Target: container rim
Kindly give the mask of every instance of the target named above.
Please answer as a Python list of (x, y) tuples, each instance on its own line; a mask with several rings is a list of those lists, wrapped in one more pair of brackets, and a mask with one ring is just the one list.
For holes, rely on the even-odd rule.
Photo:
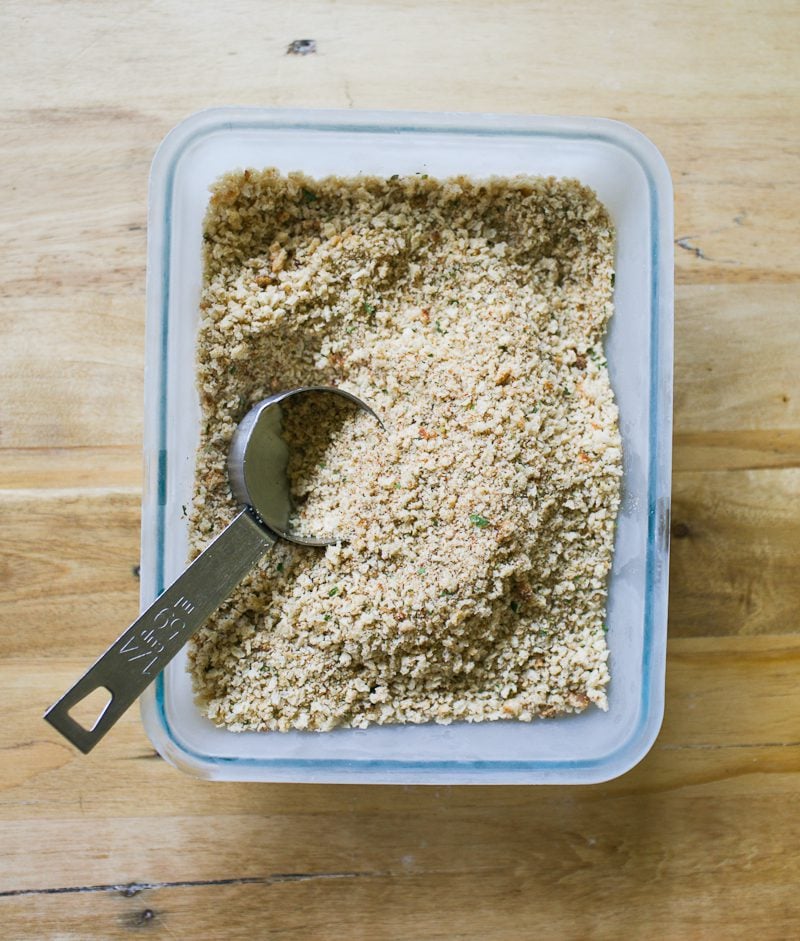
[[(653, 746), (663, 719), (671, 472), (671, 448), (658, 448), (659, 439), (671, 441), (673, 323), (672, 182), (664, 157), (646, 136), (626, 123), (604, 118), (436, 112), (262, 109), (254, 107), (225, 107), (200, 110), (183, 120), (164, 137), (152, 161), (149, 184), (147, 290), (147, 340), (160, 350), (158, 361), (145, 365), (145, 454), (151, 456), (144, 474), (157, 485), (145, 488), (142, 510), (142, 558), (153, 560), (147, 570), (142, 569), (141, 602), (143, 607), (164, 590), (164, 537), (167, 473), (166, 429), (168, 421), (166, 393), (172, 198), (177, 165), (185, 152), (204, 137), (235, 130), (306, 130), (360, 133), (437, 134), (461, 136), (557, 138), (563, 140), (586, 140), (622, 149), (639, 164), (648, 186), (651, 277), (649, 297), (650, 345), (648, 511), (642, 681), (637, 724), (627, 739), (612, 752), (591, 759), (467, 760), (418, 761), (383, 759), (250, 758), (200, 754), (181, 741), (167, 717), (163, 673), (141, 699), (143, 723), (158, 752), (174, 765), (198, 777), (257, 780), (259, 768), (270, 772), (269, 780), (404, 783), (552, 783), (597, 783), (617, 777), (637, 764)], [(156, 520), (148, 539), (145, 523)], [(164, 239), (153, 238), (159, 227)], [(570, 772), (568, 782), (559, 775)]]

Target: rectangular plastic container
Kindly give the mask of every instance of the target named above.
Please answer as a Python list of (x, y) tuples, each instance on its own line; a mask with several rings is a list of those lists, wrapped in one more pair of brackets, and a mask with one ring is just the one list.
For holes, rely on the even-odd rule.
[(195, 776), (218, 779), (309, 782), (528, 784), (587, 783), (610, 779), (632, 768), (650, 749), (662, 721), (666, 638), (670, 492), (673, 331), (673, 238), (671, 178), (663, 158), (649, 140), (627, 125), (605, 119), (492, 115), (268, 110), (229, 108), (204, 111), (189, 117), (166, 136), (152, 163), (148, 223), (148, 251), (145, 450), (147, 471), (143, 501), (141, 603), (147, 606), (186, 565), (187, 525), (181, 509), (191, 498), (200, 413), (195, 383), (195, 346), (202, 273), (202, 225), (212, 181), (235, 168), (276, 166), (282, 171), (301, 170), (314, 176), (426, 172), (430, 176), (550, 175), (575, 178), (593, 188), (612, 215), (617, 230), (615, 312), (607, 338), (608, 363), (619, 407), (624, 448), (623, 497), (618, 523), (608, 609), (611, 681), (608, 713), (592, 707), (580, 715), (523, 723), (516, 721), (390, 726), (328, 732), (234, 733), (213, 726), (194, 705), (184, 654), (173, 661), (141, 700), (144, 725), (155, 747), (169, 762)]

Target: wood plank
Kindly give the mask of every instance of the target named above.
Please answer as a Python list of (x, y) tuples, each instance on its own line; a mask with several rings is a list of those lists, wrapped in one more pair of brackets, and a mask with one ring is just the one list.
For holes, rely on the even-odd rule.
[[(103, 104), (124, 99), (121, 93), (136, 80), (137, 100), (166, 107), (192, 99), (291, 104), (304, 99), (327, 105), (351, 95), (350, 107), (367, 107), (378, 99), (389, 108), (407, 99), (441, 109), (474, 102), (479, 107), (539, 98), (541, 108), (566, 98), (560, 110), (574, 114), (576, 100), (596, 100), (594, 111), (642, 103), (665, 117), (693, 118), (705, 128), (710, 107), (718, 118), (750, 112), (785, 128), (786, 110), (776, 88), (797, 94), (791, 40), (795, 24), (792, 4), (778, 0), (743, 17), (741, 4), (714, 4), (714, 29), (709, 29), (708, 12), (682, 3), (667, 7), (649, 3), (620, 30), (624, 4), (601, 8), (585, 0), (565, 11), (545, 14), (521, 0), (506, 3), (504, 18), (483, 2), (446, 2), (429, 7), (423, 21), (413, 15), (422, 8), (417, 0), (405, 0), (381, 5), (379, 18), (364, 17), (369, 5), (360, 0), (337, 4), (314, 0), (300, 13), (289, 6), (276, 8), (258, 30), (242, 28), (253, 23), (246, 10), (222, 19), (211, 9), (199, 11), (190, 35), (185, 30), (185, 4), (174, 3), (164, 12), (146, 8), (129, 17), (126, 31), (109, 9), (76, 3), (38, 3), (28, 7), (19, 1), (7, 4), (6, 25), (10, 48), (25, 47), (30, 55), (7, 64), (4, 77), (12, 77), (5, 107), (18, 108), (35, 100), (45, 64), (47, 77), (63, 76), (57, 99), (63, 105)], [(317, 38), (316, 56), (286, 57), (287, 43), (300, 35)], [(203, 55), (210, 40), (229, 53), (210, 70)], [(43, 19), (61, 42), (47, 46), (39, 39)], [(163, 50), (179, 50), (165, 83)], [(589, 61), (595, 87), (585, 87)], [(536, 37), (538, 56), (530, 57), (532, 35)], [(386, 62), (387, 51), (405, 52)], [(108, 61), (119, 61), (119, 69), (108, 69)], [(97, 56), (98, 44), (109, 59)], [(139, 67), (161, 63), (162, 69)], [(766, 61), (761, 48), (771, 50)]]
[(728, 634), (797, 633), (800, 604), (800, 519), (796, 510), (800, 504), (800, 468), (781, 470), (687, 472), (674, 476), (673, 485), (670, 614), (671, 636)]
[(800, 429), (750, 431), (746, 430), (710, 431), (687, 433), (677, 432), (673, 438), (673, 470), (676, 475), (686, 471), (747, 470), (773, 468), (782, 469), (800, 466)]
[[(503, 941), (545, 935), (553, 939), (611, 941), (620, 937), (637, 941), (683, 941), (687, 938), (719, 937), (748, 941), (756, 930), (763, 941), (786, 941), (797, 913), (791, 885), (765, 885), (758, 896), (767, 904), (757, 905), (754, 893), (730, 892), (727, 882), (697, 887), (687, 874), (671, 895), (653, 860), (631, 878), (636, 888), (622, 910), (617, 893), (622, 877), (599, 876), (594, 884), (575, 886), (559, 866), (551, 868), (546, 859), (539, 870), (522, 858), (513, 858), (514, 876), (498, 879), (481, 870), (456, 873), (360, 874), (349, 876), (320, 873), (224, 885), (156, 888), (127, 897), (124, 891), (15, 899), (3, 909), (16, 939), (41, 939), (29, 926), (37, 925), (51, 937), (84, 941), (92, 930), (105, 940), (128, 938), (145, 927), (153, 938), (203, 938), (247, 941), (253, 937), (329, 941), (388, 939), (395, 941), (462, 941), (489, 937)], [(629, 875), (639, 860), (619, 837), (613, 844), (616, 862)], [(583, 866), (613, 870), (598, 853), (577, 849), (573, 855), (583, 859)], [(760, 862), (739, 854), (730, 863), (754, 864)], [(669, 873), (672, 856), (661, 858), (661, 870)], [(652, 857), (665, 853), (663, 844), (653, 843)], [(498, 912), (504, 913), (502, 924), (498, 924)]]
[[(30, 826), (46, 827), (54, 820), (71, 821), (78, 827), (91, 818), (97, 821), (144, 817), (143, 804), (134, 802), (121, 782), (135, 775), (150, 818), (182, 818), (186, 827), (190, 818), (290, 815), (314, 818), (342, 812), (370, 815), (395, 812), (398, 795), (410, 793), (433, 814), (443, 799), (460, 813), (480, 814), (529, 804), (526, 788), (406, 788), (270, 785), (267, 803), (262, 785), (205, 782), (189, 779), (156, 759), (133, 709), (90, 756), (79, 755), (40, 719), (43, 711), (76, 677), (84, 665), (77, 657), (58, 662), (39, 658), (0, 664), (0, 695), (17, 722), (0, 729), (0, 752), (13, 760), (0, 762), (0, 812), (7, 823), (17, 822), (23, 835)], [(576, 789), (536, 788), (538, 798), (568, 796), (570, 803), (688, 791), (695, 793), (713, 792), (718, 785), (748, 793), (750, 775), (768, 775), (758, 784), (762, 792), (795, 793), (800, 781), (785, 782), (781, 776), (800, 772), (800, 637), (728, 637), (670, 640), (668, 660), (667, 711), (660, 736), (650, 756), (630, 774), (606, 784)], [(57, 884), (58, 872), (52, 872), (48, 884)], [(99, 869), (91, 878), (103, 880)]]
[(5, 322), (0, 350), (0, 393), (3, 403), (3, 449), (30, 448), (46, 443), (48, 447), (94, 447), (98, 441), (114, 447), (141, 443), (143, 387), (143, 332), (142, 300), (90, 294), (74, 298), (45, 298), (37, 296), (14, 300), (14, 318)]
[[(764, 467), (800, 466), (800, 402), (796, 374), (800, 353), (800, 333), (795, 329), (796, 313), (795, 291), (791, 285), (771, 285), (766, 292), (762, 286), (698, 285), (679, 287), (676, 298), (674, 424), (674, 461), (675, 471)], [(758, 324), (756, 339), (752, 325)]]
[(796, 432), (800, 427), (800, 398), (797, 382), (797, 364), (800, 360), (800, 333), (796, 328), (796, 291), (791, 285), (771, 286), (767, 296), (759, 286), (685, 286), (678, 291), (676, 305), (675, 380), (674, 402), (676, 435), (715, 432)]
[[(0, 898), (5, 924), (43, 928), (59, 917), (74, 937), (113, 937), (137, 916), (164, 937), (235, 937), (263, 917), (281, 938), (339, 937), (346, 926), (360, 937), (520, 937), (520, 930), (545, 930), (555, 938), (613, 937), (683, 938), (705, 929), (744, 939), (757, 926), (767, 937), (786, 938), (796, 916), (798, 818), (793, 812), (798, 793), (799, 749), (774, 747), (753, 749), (667, 752), (660, 756), (661, 767), (672, 767), (676, 780), (672, 787), (632, 787), (617, 794), (606, 786), (576, 789), (331, 788), (247, 787), (252, 804), (244, 816), (226, 813), (224, 794), (217, 798), (222, 814), (165, 817), (116, 815), (100, 821), (33, 821), (5, 828), (19, 881), (36, 892)], [(44, 878), (55, 865), (81, 875), (58, 884), (82, 891), (48, 895)], [(233, 902), (242, 920), (234, 925), (215, 913)], [(141, 787), (126, 799), (144, 803), (158, 794)], [(41, 846), (35, 869), (27, 860), (29, 845)], [(68, 865), (60, 846), (71, 847)], [(643, 920), (647, 933), (631, 931)], [(88, 826), (94, 843), (84, 845)], [(99, 919), (88, 928), (86, 915)], [(697, 839), (701, 832), (713, 847)]]
[(36, 489), (60, 490), (77, 488), (140, 491), (143, 477), (143, 452), (140, 444), (120, 445), (57, 447), (0, 448), (0, 490), (31, 490), (32, 483)]
[[(88, 291), (143, 296), (147, 176), (155, 145), (176, 122), (203, 104), (199, 99), (165, 116), (104, 105), (45, 108), (38, 102), (0, 114), (0, 152), (9, 170), (3, 219), (0, 223), (0, 281), (5, 295), (25, 298), (31, 294), (31, 264), (39, 292), (54, 295)], [(678, 284), (759, 283), (764, 288), (798, 281), (800, 265), (792, 249), (795, 220), (793, 209), (800, 197), (799, 158), (783, 130), (755, 111), (748, 118), (752, 134), (758, 135), (763, 149), (756, 162), (750, 157), (750, 142), (741, 137), (741, 115), (708, 121), (653, 121), (648, 115), (614, 103), (603, 109), (596, 104), (587, 111), (628, 121), (650, 135), (663, 150), (676, 182), (676, 268)], [(528, 113), (540, 110), (526, 93), (516, 94), (507, 110)], [(40, 168), (56, 156), (64, 170), (57, 180)], [(29, 231), (25, 244), (14, 235), (23, 221)], [(715, 152), (714, 174), (708, 172), (708, 151)], [(346, 105), (338, 91), (328, 107)], [(24, 161), (32, 152), (40, 157), (31, 168)], [(250, 93), (240, 102), (264, 105)], [(42, 194), (33, 205), (27, 195), (32, 191)], [(417, 107), (424, 107), (429, 99), (420, 97)], [(21, 121), (27, 129), (24, 136), (18, 132)], [(276, 63), (284, 65), (282, 49)]]
[(0, 491), (0, 507), (5, 537), (0, 547), (0, 658), (82, 655), (90, 664), (138, 613), (138, 583), (140, 496), (137, 488), (115, 491), (82, 490)]

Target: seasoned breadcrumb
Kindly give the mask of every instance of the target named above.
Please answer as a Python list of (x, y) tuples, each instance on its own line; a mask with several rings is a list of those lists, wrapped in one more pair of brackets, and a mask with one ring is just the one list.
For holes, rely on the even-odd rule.
[(214, 186), (204, 228), (205, 274), (197, 359), (203, 416), (191, 526), (191, 547), (195, 554), (235, 515), (224, 469), (231, 435), (250, 405), (274, 391), (305, 385), (335, 385), (359, 395), (381, 415), (386, 431), (366, 416), (339, 416), (329, 428), (326, 410), (309, 399), (287, 418), (287, 434), (297, 445), (292, 482), (303, 526), (347, 537), (325, 551), (279, 544), (196, 636), (189, 651), (195, 690), (209, 718), (234, 730), (326, 729), (382, 723), (532, 718), (607, 706), (608, 669), (604, 619), (621, 473), (621, 446), (615, 405), (603, 351), (603, 336), (612, 311), (613, 233), (608, 215), (593, 193), (575, 181), (520, 177), (511, 179), (329, 178), (248, 170), (227, 175)]

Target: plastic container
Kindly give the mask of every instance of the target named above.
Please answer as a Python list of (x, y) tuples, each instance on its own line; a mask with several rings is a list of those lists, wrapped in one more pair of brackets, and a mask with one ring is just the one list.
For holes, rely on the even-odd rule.
[(617, 231), (615, 311), (607, 339), (608, 362), (620, 411), (624, 450), (623, 500), (618, 523), (608, 609), (611, 681), (608, 713), (592, 707), (580, 715), (524, 723), (509, 721), (474, 724), (389, 726), (328, 732), (234, 733), (213, 726), (195, 707), (184, 655), (175, 658), (142, 700), (143, 722), (154, 745), (167, 760), (191, 774), (205, 778), (307, 782), (530, 784), (587, 783), (614, 778), (634, 766), (650, 749), (662, 721), (666, 635), (670, 489), (673, 300), (672, 187), (667, 165), (651, 142), (629, 126), (605, 119), (454, 114), (294, 111), (228, 108), (203, 111), (188, 118), (167, 135), (154, 158), (149, 185), (145, 448), (147, 470), (143, 502), (141, 601), (145, 606), (184, 568), (188, 530), (180, 508), (190, 500), (200, 410), (194, 382), (195, 337), (201, 281), (202, 225), (211, 182), (234, 168), (274, 166), (317, 176), (424, 172), (439, 177), (462, 173), (477, 177), (523, 173), (574, 177), (593, 188), (613, 216)]

